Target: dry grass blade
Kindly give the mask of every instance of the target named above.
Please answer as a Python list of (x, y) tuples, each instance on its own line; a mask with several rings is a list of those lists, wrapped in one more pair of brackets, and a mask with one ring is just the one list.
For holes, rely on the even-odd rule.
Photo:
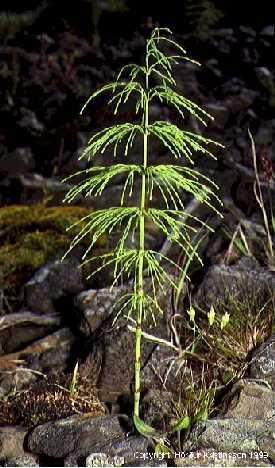
[(261, 210), (262, 215), (267, 238), (268, 248), (268, 254), (270, 265), (274, 257), (273, 245), (271, 232), (269, 226), (267, 214), (264, 202), (258, 170), (257, 163), (257, 157), (255, 145), (254, 140), (249, 129), (248, 133), (251, 143), (251, 148), (254, 170), (255, 174), (254, 191), (255, 197), (258, 204)]

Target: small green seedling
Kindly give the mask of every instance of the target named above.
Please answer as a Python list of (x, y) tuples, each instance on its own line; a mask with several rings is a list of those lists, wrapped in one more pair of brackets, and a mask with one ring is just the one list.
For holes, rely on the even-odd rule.
[(172, 431), (177, 433), (178, 445), (179, 448), (180, 446), (180, 439), (181, 431), (186, 431), (189, 429), (190, 429), (191, 424), (191, 420), (189, 416), (187, 414), (177, 422), (172, 429)]
[(75, 366), (73, 371), (72, 378), (69, 385), (69, 391), (70, 397), (72, 400), (75, 396), (77, 392), (78, 374), (78, 361)]
[[(90, 238), (90, 243), (83, 257), (83, 264), (101, 260), (100, 266), (94, 269), (92, 275), (106, 267), (113, 266), (113, 286), (120, 280), (127, 281), (132, 277), (133, 291), (123, 296), (117, 315), (126, 313), (135, 334), (135, 367), (134, 422), (138, 430), (149, 437), (153, 434), (139, 417), (141, 382), (141, 343), (145, 333), (142, 328), (148, 314), (155, 316), (164, 312), (159, 304), (157, 292), (159, 287), (166, 291), (169, 285), (177, 289), (175, 282), (168, 273), (165, 264), (175, 266), (180, 274), (186, 275), (186, 271), (169, 258), (147, 247), (145, 241), (146, 221), (152, 221), (170, 242), (175, 244), (185, 251), (187, 258), (198, 256), (192, 243), (191, 237), (196, 228), (188, 223), (188, 219), (208, 229), (206, 224), (194, 216), (186, 214), (183, 197), (186, 192), (219, 214), (212, 201), (213, 197), (219, 202), (215, 193), (217, 186), (208, 178), (191, 167), (194, 163), (192, 157), (193, 153), (206, 155), (215, 159), (210, 147), (221, 145), (198, 134), (185, 130), (168, 120), (150, 121), (150, 107), (154, 101), (159, 101), (162, 106), (170, 106), (183, 120), (188, 114), (204, 125), (212, 117), (197, 105), (177, 92), (175, 80), (172, 73), (172, 67), (182, 60), (197, 63), (187, 57), (185, 50), (173, 40), (169, 28), (155, 28), (146, 43), (145, 61), (143, 65), (130, 64), (123, 67), (114, 82), (106, 85), (92, 94), (84, 106), (82, 112), (97, 97), (105, 93), (112, 93), (108, 104), (114, 107), (114, 114), (130, 99), (135, 101), (135, 107), (138, 123), (121, 123), (102, 129), (93, 136), (79, 158), (91, 161), (91, 167), (78, 173), (84, 180), (74, 186), (66, 195), (65, 202), (72, 202), (82, 195), (87, 197), (100, 196), (116, 176), (124, 176), (124, 184), (121, 194), (120, 205), (93, 211), (80, 221), (85, 225), (72, 242), (70, 250), (85, 238)], [(152, 137), (159, 140), (177, 162), (176, 164), (150, 165), (150, 141)], [(92, 257), (92, 250), (98, 240), (107, 232), (110, 236), (115, 229), (121, 229), (122, 234), (113, 250), (99, 257)], [(94, 158), (104, 154), (109, 147), (113, 147), (114, 158), (118, 153), (125, 159), (125, 163), (118, 163), (111, 166), (93, 165)], [(137, 137), (141, 137), (143, 149), (140, 162), (127, 164), (127, 157)], [(126, 206), (126, 196), (131, 197), (134, 189), (137, 190), (139, 201), (136, 206)], [(152, 206), (152, 198), (155, 191), (163, 201), (165, 208), (161, 209)], [(151, 280), (151, 292), (144, 288), (145, 271)], [(138, 239), (134, 247), (129, 247), (128, 238)]]

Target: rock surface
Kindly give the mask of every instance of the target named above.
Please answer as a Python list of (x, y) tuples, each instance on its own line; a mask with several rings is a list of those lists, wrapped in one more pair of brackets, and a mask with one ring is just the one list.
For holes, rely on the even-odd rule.
[(274, 433), (275, 429), (275, 393), (270, 389), (265, 386), (252, 381), (243, 380), (238, 382), (233, 388), (229, 407), (224, 416), (211, 419), (206, 422), (205, 429), (195, 440), (191, 452), (187, 450), (187, 457), (177, 460), (177, 466), (209, 466), (212, 464), (215, 466), (229, 466), (233, 465), (242, 466), (272, 466), (275, 461), (274, 455), (275, 455)]
[(244, 453), (240, 452), (235, 453), (235, 452), (226, 453), (224, 452), (219, 452), (212, 448), (208, 449), (197, 451), (193, 454), (185, 455), (181, 458), (175, 459), (175, 466), (199, 466), (210, 466), (230, 467), (234, 466), (239, 467), (245, 466), (249, 467), (260, 466), (274, 466), (269, 460), (265, 459), (256, 459), (257, 455), (253, 456), (248, 456)]
[(33, 156), (30, 147), (23, 147), (21, 148), (17, 148), (13, 153), (5, 155), (0, 158), (0, 171), (6, 172), (13, 175), (27, 172), (33, 169), (35, 165)]
[(75, 294), (84, 289), (81, 271), (79, 271), (79, 263), (70, 259), (62, 261), (57, 260), (46, 265), (36, 272), (34, 276), (25, 284), (25, 297), (28, 307), (32, 310), (39, 313), (52, 313), (57, 312), (53, 302), (67, 295)]
[(260, 348), (254, 352), (253, 356), (250, 370), (250, 374), (252, 378), (261, 379), (267, 380), (271, 385), (275, 392), (275, 337), (273, 334), (266, 342), (262, 344)]
[(233, 387), (231, 391), (225, 399), (230, 400), (226, 413), (226, 418), (243, 418), (247, 420), (254, 419), (252, 420), (275, 421), (275, 392), (262, 382), (256, 382), (258, 381), (244, 379), (237, 382)]
[(13, 426), (2, 426), (0, 429), (0, 461), (10, 460), (19, 457), (23, 457), (26, 455), (25, 451), (23, 447), (24, 445), (24, 441), (27, 431), (21, 427)]
[(72, 345), (74, 342), (74, 337), (71, 331), (67, 328), (61, 328), (55, 332), (33, 343), (19, 351), (9, 354), (0, 357), (0, 371), (2, 371), (0, 381), (0, 395), (5, 395), (12, 391), (16, 388), (18, 390), (31, 383), (36, 379), (36, 372), (40, 373), (54, 369), (66, 369)]
[(11, 467), (40, 467), (38, 457), (35, 456), (31, 454), (27, 454), (23, 456), (14, 457), (10, 458), (2, 463), (0, 461), (0, 466)]
[[(127, 292), (127, 287), (124, 288), (120, 287), (114, 287), (111, 292), (109, 288), (105, 288), (97, 290), (95, 289), (86, 290), (77, 295), (75, 301), (75, 305), (82, 313), (86, 322), (86, 327), (83, 323), (84, 331), (88, 334), (93, 332), (102, 325), (102, 323), (115, 313), (115, 303), (123, 293)], [(87, 324), (89, 328), (87, 331)]]
[(53, 423), (47, 423), (36, 427), (28, 436), (26, 443), (29, 450), (35, 454), (56, 458), (63, 458), (69, 455), (76, 457), (86, 457), (93, 452), (97, 452), (98, 447), (102, 447), (109, 442), (123, 436), (123, 431), (121, 427), (120, 420), (118, 416), (97, 417), (93, 418), (88, 415), (82, 416), (75, 416), (68, 418), (59, 420)]
[(0, 355), (16, 351), (26, 345), (46, 335), (55, 329), (60, 325), (60, 318), (56, 315), (45, 315), (43, 316), (24, 310), (19, 311), (19, 312), (2, 316), (0, 322), (0, 336), (1, 348)]
[(243, 258), (235, 266), (218, 265), (214, 266), (207, 271), (204, 279), (199, 288), (195, 298), (195, 302), (208, 310), (210, 305), (225, 304), (232, 299), (237, 302), (244, 302), (244, 300), (254, 300), (258, 297), (260, 298), (262, 305), (275, 294), (275, 276), (269, 271), (258, 267), (253, 260)]
[(147, 439), (140, 436), (132, 436), (134, 437), (124, 438), (115, 442), (112, 442), (102, 447), (101, 450), (99, 447), (98, 453), (89, 455), (86, 460), (86, 466), (99, 466), (98, 464), (100, 460), (106, 466), (127, 466), (132, 463), (136, 462), (136, 454), (147, 453), (148, 445)]

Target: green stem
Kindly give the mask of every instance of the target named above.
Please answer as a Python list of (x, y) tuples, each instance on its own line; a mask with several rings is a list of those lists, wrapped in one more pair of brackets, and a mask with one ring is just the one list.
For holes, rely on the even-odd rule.
[(146, 60), (147, 73), (146, 76), (146, 86), (144, 98), (144, 111), (143, 122), (144, 126), (143, 147), (143, 169), (144, 169), (141, 180), (140, 212), (139, 233), (139, 253), (138, 276), (138, 305), (136, 321), (135, 346), (135, 382), (134, 405), (134, 415), (139, 417), (140, 394), (141, 380), (140, 376), (141, 366), (141, 350), (142, 328), (142, 324), (144, 309), (144, 295), (143, 274), (144, 266), (145, 228), (144, 219), (145, 215), (146, 181), (145, 171), (147, 167), (148, 151), (148, 141), (149, 109), (148, 90), (149, 86), (148, 81), (148, 60)]

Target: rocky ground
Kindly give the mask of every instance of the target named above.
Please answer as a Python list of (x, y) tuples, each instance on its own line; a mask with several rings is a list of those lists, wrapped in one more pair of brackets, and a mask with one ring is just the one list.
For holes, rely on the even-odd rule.
[[(169, 348), (147, 342), (143, 350), (142, 376), (144, 384), (141, 409), (144, 420), (166, 435), (174, 455), (168, 460), (155, 454), (153, 441), (136, 435), (131, 422), (132, 356), (133, 339), (124, 320), (113, 326), (116, 299), (130, 287), (128, 283), (109, 290), (110, 274), (98, 275), (90, 281), (85, 280), (89, 271), (78, 269), (85, 242), (61, 263), (61, 257), (75, 232), (66, 231), (66, 227), (89, 210), (105, 206), (118, 197), (121, 181), (109, 188), (101, 199), (80, 200), (78, 206), (67, 207), (60, 204), (69, 185), (61, 182), (62, 177), (84, 167), (77, 159), (77, 154), (86, 143), (91, 132), (114, 121), (108, 107), (93, 107), (85, 117), (78, 118), (77, 111), (91, 90), (113, 78), (115, 70), (129, 61), (139, 61), (144, 43), (143, 34), (137, 33), (129, 40), (107, 47), (102, 44), (95, 46), (71, 33), (64, 34), (56, 41), (46, 34), (40, 34), (34, 47), (21, 48), (19, 44), (1, 47), (0, 172), (0, 287), (0, 465), (5, 466), (260, 466), (275, 466), (275, 368), (274, 301), (275, 281), (273, 260), (267, 252), (267, 242), (261, 214), (253, 191), (254, 173), (247, 130), (249, 126), (254, 137), (258, 155), (258, 165), (266, 207), (274, 201), (273, 169), (275, 120), (275, 71), (272, 59), (273, 27), (268, 24), (259, 31), (244, 26), (215, 30), (207, 41), (200, 43), (187, 37), (182, 38), (192, 56), (204, 63), (201, 69), (189, 64), (180, 65), (175, 76), (181, 92), (205, 107), (216, 118), (205, 134), (222, 142), (225, 146), (214, 162), (196, 160), (196, 167), (217, 182), (223, 202), (223, 220), (196, 206), (187, 197), (186, 204), (211, 225), (213, 232), (206, 235), (200, 246), (205, 268), (193, 265), (189, 290), (176, 309), (170, 294), (158, 293), (166, 313), (156, 326), (148, 320), (147, 329), (177, 346)], [(179, 253), (170, 248), (152, 226), (148, 226), (147, 243), (178, 258)], [(193, 421), (191, 429), (176, 436), (170, 428), (183, 416), (186, 408)], [(152, 117), (175, 118), (163, 105), (152, 109)], [(114, 240), (107, 236), (96, 245), (96, 252), (105, 253)], [(196, 311), (196, 330), (191, 326), (187, 311), (190, 305), (190, 297)], [(217, 320), (210, 329), (206, 316), (213, 304)], [(166, 163), (168, 155), (154, 142), (154, 153)], [(228, 312), (231, 320), (221, 333), (220, 318)], [(133, 118), (131, 109), (125, 108), (121, 120)], [(192, 119), (186, 123), (191, 130), (202, 131)], [(137, 144), (131, 157), (133, 161), (138, 158), (140, 149)], [(196, 340), (192, 355), (183, 354)], [(202, 414), (207, 408), (210, 418), (206, 421)], [(109, 164), (111, 155), (107, 154), (104, 161)]]

